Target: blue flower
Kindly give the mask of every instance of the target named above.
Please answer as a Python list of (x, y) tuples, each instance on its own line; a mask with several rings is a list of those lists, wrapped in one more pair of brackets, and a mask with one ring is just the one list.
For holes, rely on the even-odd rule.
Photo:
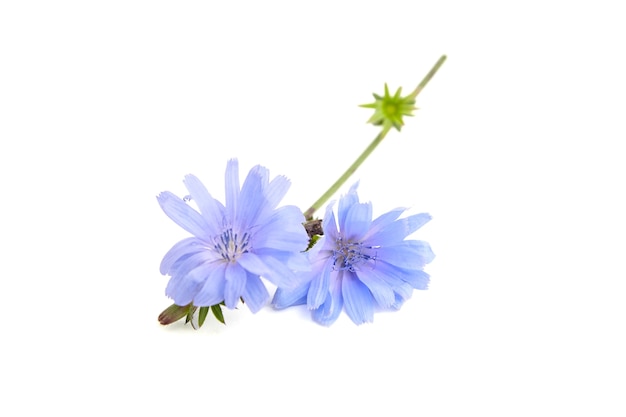
[[(257, 311), (271, 298), (260, 276), (279, 286), (293, 287), (301, 282), (294, 271), (310, 269), (303, 253), (307, 246), (308, 237), (303, 226), (304, 216), (296, 206), (277, 207), (290, 186), (289, 180), (280, 175), (269, 182), (269, 171), (261, 166), (252, 167), (240, 190), (238, 162), (230, 159), (226, 169), (225, 205), (213, 198), (201, 182), (194, 175), (186, 175), (184, 182), (190, 195), (182, 199), (167, 191), (160, 194), (157, 198), (162, 209), (174, 222), (193, 235), (175, 244), (165, 255), (160, 266), (161, 274), (171, 276), (165, 292), (177, 305), (184, 306), (190, 303), (198, 307), (215, 305), (224, 302), (228, 308), (235, 308), (241, 298), (253, 313)], [(195, 203), (199, 211), (188, 205), (191, 201)]]
[(313, 269), (304, 273), (307, 283), (292, 289), (279, 287), (274, 295), (273, 304), (278, 309), (300, 304), (307, 304), (315, 321), (324, 325), (333, 324), (343, 308), (355, 324), (372, 322), (375, 309), (397, 309), (411, 296), (413, 289), (426, 289), (429, 281), (429, 275), (423, 271), (424, 266), (433, 260), (434, 255), (428, 242), (404, 239), (430, 220), (430, 215), (423, 213), (398, 219), (405, 209), (398, 208), (372, 220), (372, 203), (360, 203), (356, 191), (357, 183), (339, 200), (338, 225), (331, 205), (327, 208), (323, 223), (324, 236), (307, 252)]

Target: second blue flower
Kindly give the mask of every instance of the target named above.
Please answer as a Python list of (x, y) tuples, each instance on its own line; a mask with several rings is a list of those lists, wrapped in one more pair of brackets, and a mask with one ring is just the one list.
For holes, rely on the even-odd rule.
[(373, 321), (375, 309), (397, 309), (411, 296), (413, 289), (426, 289), (429, 281), (429, 275), (423, 271), (424, 266), (433, 260), (434, 255), (428, 242), (404, 239), (430, 220), (430, 215), (423, 213), (399, 219), (405, 208), (395, 209), (372, 220), (372, 203), (359, 203), (355, 185), (339, 200), (337, 221), (332, 206), (328, 206), (323, 222), (324, 235), (307, 253), (312, 264), (312, 271), (303, 273), (306, 283), (294, 289), (278, 287), (273, 300), (274, 306), (279, 309), (305, 303), (312, 312), (312, 318), (320, 324), (329, 325), (335, 322), (342, 310), (357, 324)]

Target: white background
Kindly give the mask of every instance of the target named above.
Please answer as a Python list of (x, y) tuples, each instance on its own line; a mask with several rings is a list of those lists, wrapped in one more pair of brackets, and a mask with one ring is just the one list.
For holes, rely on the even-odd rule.
[[(4, 2), (0, 6), (0, 230), (2, 270), (1, 415), (290, 415), (551, 416), (558, 415), (623, 416), (626, 412), (624, 317), (625, 244), (624, 151), (625, 76), (623, 14), (610, 1), (430, 2), (388, 0), (349, 2), (208, 1)], [(313, 323), (304, 308), (275, 312), (268, 307), (254, 316), (244, 307), (227, 313), (227, 327), (210, 320), (199, 332), (181, 324), (161, 327), (155, 317), (171, 302), (163, 295), (167, 279), (157, 271), (163, 253), (187, 234), (164, 215), (154, 197), (165, 189), (183, 196), (183, 175), (193, 172), (221, 199), (226, 159), (238, 157), (243, 175), (256, 163), (293, 180), (284, 203), (307, 208), (376, 135), (377, 129), (364, 123), (372, 112), (358, 107), (385, 84), (410, 92), (443, 53), (449, 58), (418, 99), (419, 110), (400, 133), (392, 132), (349, 183), (360, 179), (360, 196), (373, 202), (376, 216), (398, 205), (433, 214), (433, 220), (413, 237), (428, 240), (438, 257), (426, 269), (432, 276), (430, 290), (417, 292), (398, 313), (377, 314), (372, 325), (355, 326), (344, 314), (330, 329)]]

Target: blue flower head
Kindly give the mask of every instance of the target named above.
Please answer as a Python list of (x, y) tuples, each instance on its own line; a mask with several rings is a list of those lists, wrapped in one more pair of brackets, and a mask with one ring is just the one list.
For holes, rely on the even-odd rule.
[(323, 223), (324, 236), (307, 252), (313, 269), (303, 273), (306, 283), (293, 289), (278, 287), (272, 302), (276, 308), (284, 308), (292, 305), (305, 304), (311, 309), (313, 319), (322, 325), (330, 325), (336, 320), (343, 308), (355, 324), (372, 322), (375, 309), (397, 309), (411, 296), (413, 289), (426, 289), (429, 281), (429, 275), (423, 271), (424, 266), (433, 260), (434, 255), (428, 242), (404, 239), (430, 220), (430, 215), (423, 213), (398, 219), (405, 209), (398, 208), (372, 220), (372, 204), (359, 202), (355, 184), (339, 201), (337, 222), (331, 205), (327, 208)]
[[(190, 195), (182, 199), (167, 191), (157, 197), (159, 204), (168, 217), (193, 235), (175, 244), (165, 255), (160, 266), (161, 274), (171, 276), (165, 292), (178, 305), (211, 306), (223, 302), (229, 308), (235, 308), (241, 298), (253, 313), (257, 311), (269, 300), (269, 294), (260, 277), (264, 277), (277, 286), (293, 287), (300, 282), (294, 271), (310, 269), (303, 253), (307, 246), (308, 237), (302, 225), (304, 218), (300, 210), (294, 206), (277, 207), (289, 188), (290, 182), (285, 177), (279, 176), (270, 181), (268, 170), (260, 165), (252, 168), (240, 189), (238, 162), (230, 159), (226, 169), (225, 205), (213, 198), (201, 182), (194, 175), (186, 175), (184, 183)], [(199, 211), (190, 206), (194, 201)]]

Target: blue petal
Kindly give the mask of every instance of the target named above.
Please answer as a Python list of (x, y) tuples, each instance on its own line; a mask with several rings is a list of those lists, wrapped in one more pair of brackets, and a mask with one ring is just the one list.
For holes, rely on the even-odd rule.
[(344, 275), (342, 283), (342, 293), (346, 312), (355, 324), (360, 324), (373, 321), (374, 305), (374, 299), (368, 288), (358, 279), (350, 273), (344, 271)]
[[(311, 264), (304, 253), (297, 252), (295, 253), (267, 249), (262, 251), (244, 253), (236, 260), (245, 270), (256, 275), (260, 275), (273, 281), (280, 281), (282, 276), (293, 283), (289, 286), (295, 286), (294, 271), (309, 271), (311, 268)], [(268, 265), (268, 261), (272, 265), (279, 265), (278, 269)]]
[(282, 252), (290, 255), (285, 261), (286, 266), (290, 269), (295, 272), (310, 271), (311, 269), (311, 263), (307, 257), (305, 252), (295, 252), (297, 253)]
[(267, 203), (264, 194), (264, 182), (267, 182), (267, 178), (268, 174), (266, 169), (260, 166), (256, 166), (251, 169), (243, 183), (239, 197), (241, 204), (237, 207), (235, 224), (242, 228), (242, 230), (246, 229), (250, 226), (255, 225), (257, 219), (259, 215), (264, 209)]
[(430, 280), (430, 275), (422, 270), (413, 270), (411, 271), (407, 271), (406, 278), (406, 282), (410, 284), (414, 288), (420, 290), (424, 290), (428, 289), (428, 287)]
[(339, 229), (344, 232), (348, 212), (353, 205), (359, 203), (358, 194), (357, 196), (356, 190), (358, 182), (352, 186), (347, 194), (346, 194), (339, 199), (338, 215), (339, 225)]
[(322, 325), (329, 326), (335, 322), (343, 308), (342, 285), (342, 272), (340, 272), (336, 278), (332, 280), (329, 293), (324, 303), (317, 309), (312, 311), (312, 316), (313, 320)]
[[(182, 306), (189, 304), (197, 294), (206, 279), (206, 274), (202, 274), (203, 270), (200, 270), (195, 273), (190, 273), (202, 265), (195, 262), (190, 261), (186, 263), (185, 271), (179, 274), (173, 275), (166, 287), (166, 295), (173, 299), (176, 304)], [(186, 272), (188, 268), (190, 272)]]
[(402, 286), (398, 287), (394, 289), (395, 293), (396, 300), (391, 307), (396, 310), (400, 309), (404, 302), (410, 298), (412, 294), (413, 289), (410, 284), (406, 283)]
[(359, 204), (354, 204), (347, 210), (341, 232), (346, 239), (356, 241), (361, 240), (365, 236), (371, 225), (372, 215), (372, 207), (371, 203), (357, 203)]
[(261, 279), (257, 276), (248, 273), (245, 287), (243, 291), (242, 297), (245, 303), (253, 314), (258, 311), (266, 304), (269, 299), (269, 294)]
[(314, 246), (305, 252), (306, 257), (308, 258), (309, 262), (313, 262), (322, 256), (327, 257), (331, 254), (325, 255), (320, 253), (323, 249), (328, 239), (328, 235), (324, 233), (319, 239)]
[(263, 276), (270, 271), (269, 270), (265, 263), (261, 259), (261, 258), (254, 253), (248, 252), (241, 255), (236, 261), (246, 270), (251, 273), (255, 275)]
[(177, 272), (180, 268), (191, 256), (195, 255), (195, 253), (191, 253), (193, 254), (184, 254), (173, 263), (168, 272), (169, 275), (173, 277), (178, 276)]
[(191, 197), (196, 203), (201, 212), (204, 216), (210, 229), (209, 230), (211, 235), (216, 235), (220, 234), (224, 216), (224, 206), (210, 195), (208, 191), (199, 179), (193, 175), (190, 174), (185, 177), (184, 183), (190, 193)]
[(289, 251), (304, 251), (308, 243), (308, 237), (302, 224), (304, 221), (304, 217), (301, 211), (295, 206), (286, 206), (275, 210), (255, 232), (253, 236), (252, 246), (255, 248), (270, 248)]
[(205, 275), (206, 276), (204, 284), (193, 300), (194, 305), (201, 307), (204, 306), (210, 306), (221, 303), (224, 299), (225, 283), (225, 273), (226, 263), (222, 262), (217, 262), (213, 263), (207, 263), (194, 270), (191, 274)]
[(376, 233), (384, 227), (390, 224), (398, 218), (406, 209), (404, 208), (396, 208), (386, 213), (381, 215), (372, 221), (372, 222), (368, 236)]
[(401, 268), (414, 269), (421, 269), (426, 264), (430, 262), (435, 258), (428, 242), (413, 240), (405, 241), (398, 245), (382, 247), (377, 249), (377, 259), (383, 261)]
[(366, 244), (385, 246), (398, 244), (404, 240), (409, 235), (431, 220), (431, 216), (427, 212), (414, 215), (405, 218), (394, 221), (394, 222), (380, 228), (376, 231), (370, 230), (364, 242)]
[[(327, 265), (328, 262), (330, 267), (332, 267), (332, 260), (330, 260), (330, 255), (325, 252), (327, 251), (321, 252), (313, 248), (305, 253), (297, 254), (302, 256), (291, 256), (288, 261), (283, 260), (286, 265), (295, 272), (296, 278), (296, 284), (293, 286), (298, 286), (305, 283), (309, 284), (313, 279), (322, 275), (322, 272)], [(294, 259), (299, 260), (294, 263)], [(277, 259), (281, 260), (279, 256)]]
[(317, 309), (326, 299), (328, 294), (331, 278), (331, 273), (333, 264), (332, 259), (328, 259), (319, 273), (311, 280), (309, 291), (307, 297), (307, 304), (310, 309)]
[(258, 260), (265, 265), (265, 272), (261, 275), (270, 281), (278, 287), (287, 287), (292, 288), (300, 284), (293, 270), (289, 268), (283, 260), (277, 258), (273, 255), (280, 254), (280, 252), (269, 249), (265, 249), (263, 250), (255, 251), (255, 255), (257, 255)]
[(395, 301), (395, 295), (391, 286), (384, 281), (377, 278), (376, 275), (371, 273), (371, 271), (357, 271), (356, 274), (361, 282), (366, 285), (372, 295), (380, 307), (385, 308), (389, 308)]
[(240, 194), (239, 171), (238, 161), (235, 159), (228, 160), (225, 176), (225, 207), (228, 218), (232, 221), (235, 217), (237, 211), (239, 192)]
[(166, 253), (160, 265), (160, 271), (163, 275), (167, 274), (174, 263), (176, 261), (184, 255), (189, 255), (197, 253), (204, 250), (203, 242), (194, 237), (189, 237), (178, 242)]
[(326, 212), (322, 224), (324, 235), (329, 240), (334, 242), (339, 236), (339, 232), (337, 226), (335, 215), (332, 209), (332, 204), (329, 204), (326, 209)]
[(194, 269), (205, 263), (214, 261), (214, 257), (212, 257), (208, 251), (202, 251), (191, 255), (182, 257), (176, 262), (172, 266), (169, 272), (171, 276), (179, 276), (184, 277), (190, 273)]
[(291, 184), (287, 178), (283, 176), (277, 176), (270, 182), (266, 190), (266, 197), (268, 206), (272, 209), (275, 209), (286, 194)]
[(173, 299), (174, 303), (180, 306), (184, 306), (190, 303), (195, 295), (198, 291), (202, 283), (189, 280), (185, 277), (177, 276), (170, 279), (166, 287), (165, 294), (172, 299)]
[[(405, 271), (392, 265), (383, 262), (377, 261), (374, 268), (367, 271), (367, 272), (372, 278), (386, 283), (389, 287), (394, 288), (402, 285), (406, 283), (406, 280), (402, 278), (404, 278)], [(359, 277), (361, 276), (359, 273)]]
[[(263, 225), (270, 221), (275, 214), (275, 211), (278, 205), (286, 193), (290, 186), (289, 180), (282, 176), (275, 177), (270, 183), (268, 180), (269, 176), (269, 172), (266, 168), (260, 167), (257, 167), (258, 174), (261, 174), (262, 194), (263, 203), (259, 205), (259, 211), (256, 218), (255, 226)], [(301, 216), (302, 212), (297, 208), (296, 210)], [(305, 220), (301, 220), (299, 222), (301, 223)]]
[(170, 192), (161, 192), (157, 199), (161, 207), (167, 216), (184, 229), (201, 239), (208, 239), (210, 235), (207, 233), (209, 228), (205, 219), (197, 212), (180, 199)]
[(240, 265), (231, 262), (227, 264), (225, 272), (226, 285), (224, 291), (224, 301), (226, 306), (231, 309), (236, 307), (239, 301), (239, 299), (242, 295), (247, 281), (247, 273)]
[(420, 228), (427, 223), (432, 219), (431, 215), (427, 213), (421, 213), (413, 215), (401, 220), (406, 222), (406, 228), (408, 232), (407, 236)]
[(292, 306), (297, 305), (301, 305), (306, 303), (306, 298), (309, 286), (308, 282), (304, 284), (292, 289), (283, 288), (281, 287), (277, 288), (272, 301), (274, 308), (279, 309), (283, 309)]
[(424, 290), (428, 288), (429, 280), (429, 275), (424, 271), (417, 269), (403, 269), (381, 261), (376, 264), (375, 273), (382, 279), (389, 283), (394, 289), (398, 286), (403, 285), (396, 280), (408, 283), (415, 289)]

